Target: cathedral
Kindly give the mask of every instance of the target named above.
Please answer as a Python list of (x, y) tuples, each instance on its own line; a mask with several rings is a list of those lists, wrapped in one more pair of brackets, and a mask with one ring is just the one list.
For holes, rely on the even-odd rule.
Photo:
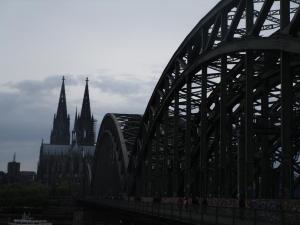
[(89, 95), (88, 78), (86, 82), (82, 106), (80, 114), (76, 112), (74, 122), (74, 127), (72, 131), (72, 135), (70, 135), (70, 116), (67, 111), (67, 107), (65, 89), (65, 79), (63, 76), (57, 111), (53, 119), (53, 127), (50, 136), (50, 143), (45, 143), (42, 141), (39, 158), (37, 175), (38, 181), (51, 187), (62, 185), (68, 186), (72, 192), (86, 192), (89, 186), (91, 178), (91, 170), (93, 161), (93, 157), (95, 149), (95, 125), (96, 123), (91, 112)]

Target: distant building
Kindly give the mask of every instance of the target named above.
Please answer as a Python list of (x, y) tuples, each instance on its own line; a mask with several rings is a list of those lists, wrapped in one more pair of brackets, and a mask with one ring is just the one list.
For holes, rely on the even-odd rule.
[(51, 132), (50, 144), (42, 143), (40, 149), (37, 177), (40, 182), (49, 186), (55, 186), (67, 183), (69, 185), (74, 189), (86, 192), (89, 186), (91, 175), (91, 169), (95, 148), (95, 121), (91, 113), (88, 83), (88, 79), (86, 79), (86, 85), (82, 104), (81, 113), (77, 115), (77, 108), (75, 117), (74, 126), (72, 133), (72, 139), (70, 144), (70, 117), (67, 112), (67, 108), (65, 90), (65, 79), (63, 78), (58, 105), (57, 112), (54, 116), (53, 124), (53, 128)]
[(9, 183), (17, 182), (19, 181), (20, 173), (20, 163), (18, 162), (16, 162), (16, 156), (14, 153), (13, 161), (9, 162), (8, 161), (7, 168), (7, 179)]
[(35, 181), (36, 179), (36, 172), (32, 171), (20, 171), (21, 182), (24, 183), (31, 183)]
[(13, 161), (7, 163), (7, 173), (5, 173), (1, 171), (0, 174), (0, 184), (26, 184), (35, 182), (36, 178), (36, 173), (33, 171), (21, 171), (20, 168), (21, 163), (16, 161), (16, 160), (16, 156), (14, 153)]

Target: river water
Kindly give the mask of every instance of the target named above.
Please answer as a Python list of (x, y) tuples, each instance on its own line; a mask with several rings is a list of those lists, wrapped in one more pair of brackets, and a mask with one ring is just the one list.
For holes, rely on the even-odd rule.
[(124, 212), (112, 211), (108, 209), (95, 209), (95, 210), (80, 208), (76, 208), (61, 207), (57, 208), (53, 208), (45, 210), (34, 210), (26, 211), (26, 209), (11, 210), (6, 212), (0, 209), (0, 225), (6, 225), (14, 219), (20, 219), (24, 212), (30, 213), (31, 217), (34, 219), (42, 220), (46, 220), (54, 225), (147, 225), (160, 224), (158, 221), (154, 222), (149, 218), (145, 218), (145, 216), (140, 216), (129, 214)]

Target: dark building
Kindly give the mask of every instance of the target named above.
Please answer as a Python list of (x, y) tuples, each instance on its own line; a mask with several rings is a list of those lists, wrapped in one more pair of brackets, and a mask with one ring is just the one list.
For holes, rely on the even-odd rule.
[(7, 168), (7, 177), (9, 182), (14, 182), (18, 181), (18, 179), (20, 175), (20, 163), (18, 162), (16, 162), (16, 156), (14, 153), (13, 161), (9, 162), (8, 161)]
[(70, 118), (68, 114), (67, 113), (67, 107), (65, 91), (65, 86), (64, 82), (65, 80), (63, 76), (61, 89), (58, 106), (56, 115), (55, 113), (54, 115), (53, 124), (53, 128), (51, 132), (50, 143), (50, 144), (63, 145), (69, 145), (70, 143)]
[(65, 185), (68, 184), (71, 190), (87, 191), (91, 177), (91, 170), (95, 148), (95, 121), (91, 113), (88, 83), (88, 78), (86, 81), (84, 96), (82, 105), (81, 114), (77, 116), (77, 109), (75, 114), (74, 128), (72, 134), (72, 144), (69, 143), (70, 135), (69, 124), (70, 118), (67, 114), (66, 98), (65, 93), (65, 79), (63, 78), (57, 112), (54, 118), (50, 144), (42, 143), (41, 146), (38, 167), (37, 178), (40, 182), (49, 186)]
[(21, 171), (20, 168), (20, 162), (16, 162), (16, 156), (14, 153), (13, 161), (7, 163), (7, 174), (1, 174), (0, 183), (4, 184), (19, 183), (25, 184), (34, 182), (35, 181), (36, 173), (33, 171)]

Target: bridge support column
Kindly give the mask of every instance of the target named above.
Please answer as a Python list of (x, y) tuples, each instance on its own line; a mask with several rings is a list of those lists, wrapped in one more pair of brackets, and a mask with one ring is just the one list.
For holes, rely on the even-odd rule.
[(272, 170), (271, 153), (269, 143), (269, 117), (268, 113), (269, 107), (269, 102), (268, 89), (269, 91), (268, 85), (266, 80), (264, 84), (264, 88), (261, 100), (262, 124), (263, 128), (265, 131), (262, 136), (262, 149), (263, 155), (262, 162), (262, 172), (261, 179), (262, 177), (261, 183), (260, 198), (270, 198), (272, 194), (271, 191), (272, 189), (270, 184), (271, 182)]
[[(218, 166), (219, 170), (218, 175), (218, 197), (222, 198), (228, 196), (228, 186), (229, 182), (227, 179), (226, 163), (227, 163), (226, 157), (228, 149), (229, 138), (228, 133), (228, 117), (227, 106), (228, 84), (227, 61), (227, 55), (223, 55), (221, 58), (221, 85), (220, 83), (221, 88), (220, 113), (220, 132), (219, 151), (219, 155)], [(227, 14), (225, 13), (221, 15), (222, 20), (221, 21), (221, 34), (223, 39), (225, 38), (228, 29)]]
[(207, 154), (207, 143), (208, 145), (207, 138), (207, 133), (206, 135), (207, 129), (207, 66), (203, 66), (202, 71), (201, 84), (202, 82), (201, 95), (201, 129), (200, 150), (200, 171), (201, 177), (200, 182), (201, 182), (200, 186), (201, 192), (200, 190), (201, 196), (204, 200), (207, 196), (207, 177), (208, 173), (207, 166), (207, 159), (208, 161)]
[(161, 123), (158, 123), (160, 124), (156, 127), (155, 138), (155, 151), (154, 155), (155, 159), (155, 174), (156, 178), (154, 182), (155, 182), (155, 190), (154, 197), (162, 197), (163, 195), (164, 182), (163, 178), (164, 166), (164, 149), (161, 148), (161, 141), (162, 137), (161, 132)]
[(245, 185), (245, 179), (246, 175), (245, 170), (245, 126), (244, 115), (241, 115), (240, 122), (238, 142), (238, 150), (237, 169), (237, 173), (238, 195), (238, 199), (240, 203), (239, 204), (240, 206), (244, 206), (245, 204), (245, 194), (246, 190)]
[[(172, 189), (174, 198), (175, 197), (177, 197), (179, 193), (179, 175), (180, 171), (179, 164), (179, 138), (179, 93), (177, 90), (174, 96), (174, 108), (173, 135), (173, 152), (174, 150), (173, 157), (173, 180), (172, 178), (173, 185)], [(175, 72), (175, 80), (179, 75), (179, 65), (176, 65)]]
[(192, 120), (191, 115), (191, 98), (192, 80), (189, 76), (189, 78), (187, 78), (187, 85), (186, 104), (186, 123), (185, 142), (185, 194), (186, 196), (190, 196), (191, 192), (191, 124)]
[[(246, 160), (245, 167), (245, 175), (246, 199), (250, 199), (255, 197), (254, 194), (254, 161), (253, 157), (254, 153), (253, 138), (254, 133), (253, 132), (253, 90), (254, 68), (255, 63), (253, 53), (252, 51), (246, 51), (245, 70), (245, 127), (245, 162)], [(246, 0), (246, 30), (248, 34), (251, 32), (254, 22), (254, 5), (253, 0)]]
[(281, 55), (281, 99), (282, 103), (281, 118), (281, 139), (283, 156), (282, 165), (282, 176), (283, 180), (282, 189), (282, 198), (293, 198), (293, 169), (292, 146), (292, 128), (291, 124), (293, 113), (293, 102), (292, 104), (293, 96), (293, 87), (289, 61), (289, 53), (283, 52), (282, 50)]
[[(283, 154), (282, 167), (282, 174), (283, 182), (281, 192), (283, 198), (293, 198), (293, 162), (292, 155), (291, 124), (291, 118), (293, 114), (293, 95), (292, 91), (293, 87), (292, 78), (290, 68), (290, 56), (288, 52), (281, 51), (280, 55), (281, 65), (281, 100), (282, 104), (281, 115), (281, 142)], [(290, 22), (290, 1), (282, 0), (280, 2), (280, 26), (282, 31)]]
[(254, 194), (254, 162), (253, 157), (254, 153), (253, 138), (253, 91), (254, 61), (253, 54), (250, 50), (246, 54), (246, 74), (245, 95), (245, 158), (246, 163), (245, 166), (245, 175), (246, 181), (245, 179), (246, 185), (245, 183), (246, 189), (246, 199), (250, 199), (255, 197)]
[(227, 90), (228, 80), (227, 75), (228, 77), (227, 70), (227, 57), (226, 55), (221, 57), (221, 86), (220, 119), (220, 132), (219, 151), (220, 152), (216, 154), (219, 154), (218, 165), (219, 170), (218, 175), (218, 197), (222, 198), (223, 197), (227, 194), (228, 182), (226, 178), (226, 154), (228, 142), (228, 135), (227, 137), (228, 132), (227, 109)]

